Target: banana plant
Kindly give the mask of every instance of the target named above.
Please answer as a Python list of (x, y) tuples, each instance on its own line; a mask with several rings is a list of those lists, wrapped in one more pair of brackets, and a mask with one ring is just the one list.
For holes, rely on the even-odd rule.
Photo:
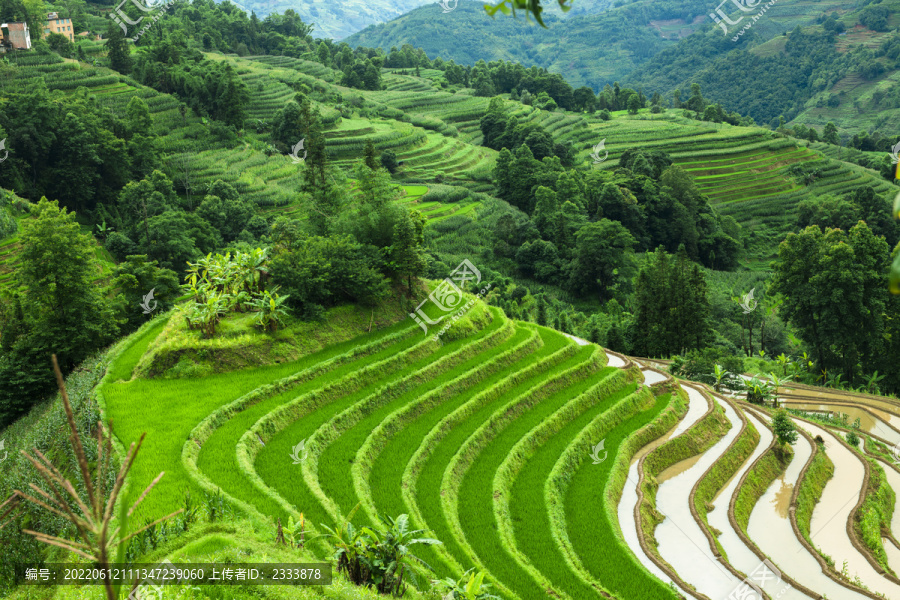
[(771, 388), (771, 393), (773, 398), (774, 406), (777, 407), (778, 405), (778, 391), (781, 386), (791, 380), (791, 377), (781, 378), (774, 374), (771, 374), (771, 379), (772, 383)]
[(494, 595), (490, 593), (491, 584), (484, 582), (486, 573), (482, 572), (475, 573), (473, 568), (464, 573), (462, 578), (456, 581), (451, 578), (433, 581), (434, 585), (443, 596), (444, 600), (453, 600), (457, 599), (466, 600), (499, 600), (499, 596)]
[(865, 391), (869, 393), (878, 394), (880, 391), (880, 386), (878, 385), (887, 375), (879, 375), (877, 369), (868, 379), (864, 387)]
[(104, 219), (101, 224), (97, 224), (96, 227), (98, 234), (101, 238), (101, 239), (106, 240), (108, 234), (115, 230), (112, 226), (107, 226), (105, 219)]
[(748, 402), (756, 404), (764, 404), (771, 396), (772, 392), (770, 384), (762, 380), (757, 377), (753, 377), (748, 383), (747, 398)]
[(776, 361), (781, 369), (782, 375), (788, 375), (788, 366), (793, 364), (787, 356), (783, 352), (776, 357)]
[(373, 568), (373, 582), (380, 593), (402, 596), (405, 589), (404, 576), (408, 576), (415, 584), (416, 578), (411, 563), (415, 563), (431, 571), (434, 571), (426, 562), (410, 553), (409, 548), (414, 545), (441, 545), (440, 541), (432, 538), (418, 537), (426, 531), (421, 529), (416, 530), (410, 529), (408, 515), (402, 514), (395, 519), (390, 517), (380, 517), (385, 528), (374, 528), (366, 527), (362, 529), (368, 537), (369, 550), (367, 554)]
[(713, 386), (716, 391), (717, 392), (721, 393), (724, 384), (727, 378), (731, 373), (718, 364), (714, 364), (714, 373), (715, 381)]
[(256, 311), (255, 324), (260, 327), (265, 331), (274, 332), (281, 323), (287, 312), (283, 304), (290, 297), (289, 295), (279, 296), (276, 292), (274, 295), (267, 290), (262, 296), (251, 301), (252, 308)]

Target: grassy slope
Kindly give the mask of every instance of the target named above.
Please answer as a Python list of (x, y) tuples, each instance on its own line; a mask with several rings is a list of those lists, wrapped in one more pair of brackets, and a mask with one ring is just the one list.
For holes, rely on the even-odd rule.
[[(134, 498), (160, 471), (166, 471), (166, 475), (154, 492), (142, 505), (142, 511), (147, 515), (159, 515), (168, 507), (182, 503), (180, 498), (184, 490), (194, 488), (180, 462), (181, 447), (193, 427), (211, 411), (265, 383), (290, 375), (310, 362), (302, 359), (288, 363), (255, 367), (235, 372), (188, 379), (115, 381), (112, 377), (101, 389), (107, 404), (107, 416), (115, 420), (117, 437), (127, 446), (144, 432), (148, 434), (142, 455), (146, 457), (135, 465), (130, 498)], [(140, 358), (141, 349), (148, 347), (159, 332), (156, 327), (146, 330), (114, 368), (117, 378), (124, 378), (130, 374)], [(343, 334), (344, 341), (354, 337), (357, 333), (348, 329)], [(339, 335), (334, 335), (327, 340), (332, 343), (341, 341)], [(375, 333), (362, 336), (361, 341), (381, 334)], [(326, 355), (336, 350), (327, 350)]]

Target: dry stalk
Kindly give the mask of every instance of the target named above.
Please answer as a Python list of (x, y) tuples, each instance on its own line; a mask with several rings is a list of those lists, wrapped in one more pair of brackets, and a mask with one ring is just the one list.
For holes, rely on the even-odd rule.
[[(124, 525), (113, 527), (113, 515), (117, 500), (145, 436), (143, 433), (137, 443), (132, 443), (111, 489), (107, 492), (104, 488), (105, 477), (112, 459), (112, 421), (108, 429), (98, 422), (96, 483), (95, 487), (61, 372), (55, 354), (51, 357), (53, 367), (71, 433), (70, 439), (76, 457), (85, 491), (85, 497), (81, 496), (75, 488), (39, 450), (34, 449), (35, 458), (22, 450), (23, 455), (30, 461), (46, 484), (49, 492), (33, 484), (29, 485), (34, 495), (17, 490), (0, 507), (0, 529), (6, 524), (6, 520), (24, 499), (64, 518), (73, 525), (80, 541), (71, 540), (31, 530), (22, 530), (43, 543), (62, 548), (97, 564), (103, 571), (107, 600), (117, 600), (118, 585), (109, 579), (110, 556), (119, 556), (126, 543), (141, 532), (181, 513), (182, 509), (156, 520), (133, 532), (126, 534), (121, 530)], [(137, 507), (164, 475), (163, 471), (143, 492), (128, 510), (124, 520), (131, 516)]]

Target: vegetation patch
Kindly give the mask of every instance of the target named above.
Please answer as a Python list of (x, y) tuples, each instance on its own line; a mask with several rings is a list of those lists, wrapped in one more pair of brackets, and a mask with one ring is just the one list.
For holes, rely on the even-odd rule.
[(881, 567), (886, 571), (893, 574), (894, 572), (890, 565), (882, 543), (882, 535), (884, 531), (890, 533), (892, 520), (896, 499), (896, 492), (890, 486), (881, 465), (875, 459), (866, 459), (869, 464), (869, 473), (868, 484), (863, 491), (864, 499), (853, 519), (853, 526), (859, 539)]
[[(743, 431), (728, 449), (713, 465), (698, 483), (693, 492), (693, 506), (700, 519), (701, 525), (710, 530), (707, 517), (713, 500), (718, 492), (725, 486), (756, 448), (761, 438), (753, 423), (748, 420)], [(719, 553), (727, 557), (726, 553), (717, 540), (719, 533), (713, 532), (713, 538), (716, 542)], [(719, 508), (719, 510), (727, 510), (727, 505)]]
[[(825, 444), (815, 441), (814, 455), (810, 464), (802, 478), (798, 483), (799, 491), (796, 497), (796, 518), (797, 526), (803, 537), (811, 547), (815, 547), (811, 540), (810, 529), (812, 514), (826, 484), (834, 476), (834, 465), (823, 449)], [(833, 569), (833, 561), (826, 557), (826, 560)]]

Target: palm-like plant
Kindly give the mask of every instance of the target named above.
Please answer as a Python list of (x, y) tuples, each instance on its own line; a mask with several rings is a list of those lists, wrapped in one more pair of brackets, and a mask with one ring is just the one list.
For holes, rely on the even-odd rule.
[(878, 385), (887, 375), (879, 375), (876, 370), (868, 379), (864, 387), (866, 392), (876, 394), (880, 393), (880, 386)]
[(458, 582), (450, 578), (433, 581), (434, 584), (441, 592), (446, 594), (444, 600), (454, 600), (458, 599), (467, 600), (499, 600), (499, 596), (493, 595), (489, 591), (492, 586), (488, 583), (484, 583), (485, 573), (481, 572), (475, 573), (473, 569), (469, 569)]
[(359, 503), (335, 529), (323, 524), (321, 525), (324, 534), (313, 539), (323, 538), (331, 545), (334, 550), (333, 558), (337, 561), (337, 570), (344, 573), (351, 582), (357, 585), (364, 585), (369, 579), (369, 571), (361, 558), (363, 551), (364, 532), (353, 525), (351, 521), (360, 506)]
[(768, 382), (762, 380), (757, 377), (753, 377), (747, 384), (747, 401), (756, 404), (764, 404), (766, 400), (770, 398), (772, 393), (771, 387)]
[(713, 386), (716, 391), (717, 392), (721, 393), (723, 387), (731, 373), (718, 364), (714, 364), (714, 376), (715, 380)]
[(442, 543), (438, 540), (421, 536), (426, 531), (410, 529), (408, 514), (402, 514), (395, 519), (380, 517), (383, 527), (355, 528), (350, 520), (359, 508), (358, 504), (335, 530), (323, 524), (323, 537), (332, 544), (339, 571), (343, 571), (350, 581), (358, 585), (373, 587), (383, 594), (402, 596), (406, 588), (404, 577), (415, 581), (414, 563), (432, 571), (429, 565), (410, 553), (410, 547), (416, 545), (437, 545)]
[(774, 404), (777, 408), (778, 404), (778, 391), (780, 387), (791, 380), (791, 376), (781, 378), (774, 374), (771, 374), (772, 383), (771, 390)]
[(284, 303), (289, 297), (289, 295), (279, 296), (277, 293), (273, 294), (266, 290), (261, 297), (256, 298), (250, 302), (252, 308), (256, 311), (255, 324), (264, 330), (274, 332), (282, 321), (287, 312)]
[(181, 513), (182, 509), (156, 520), (129, 534), (125, 533), (127, 522), (137, 507), (162, 478), (163, 472), (155, 478), (126, 512), (124, 508), (118, 526), (113, 526), (113, 512), (121, 490), (132, 467), (145, 436), (141, 435), (137, 443), (132, 443), (110, 490), (105, 490), (104, 483), (110, 469), (113, 454), (111, 424), (109, 430), (98, 422), (96, 481), (93, 476), (77, 427), (63, 378), (54, 353), (52, 363), (71, 434), (71, 440), (85, 491), (86, 497), (82, 496), (45, 455), (35, 448), (36, 458), (22, 451), (23, 455), (30, 461), (49, 488), (49, 493), (34, 484), (29, 485), (39, 498), (18, 490), (0, 506), (0, 510), (7, 508), (0, 516), (1, 522), (11, 515), (21, 500), (31, 502), (68, 521), (81, 541), (72, 540), (26, 529), (22, 530), (44, 544), (62, 548), (98, 564), (104, 577), (103, 582), (107, 600), (118, 599), (119, 585), (111, 580), (109, 566), (114, 555), (120, 563), (128, 541), (145, 531)]
[(380, 593), (402, 596), (405, 588), (403, 581), (405, 574), (416, 583), (415, 573), (410, 563), (415, 563), (429, 570), (434, 570), (426, 563), (409, 552), (409, 547), (415, 545), (441, 545), (440, 541), (432, 538), (420, 537), (426, 531), (421, 529), (410, 529), (408, 515), (402, 514), (395, 519), (390, 517), (381, 517), (385, 529), (362, 528), (373, 543), (367, 557), (372, 562), (375, 586)]
[(101, 223), (96, 225), (96, 229), (98, 234), (101, 239), (106, 240), (108, 234), (115, 230), (112, 226), (107, 226), (105, 219)]

